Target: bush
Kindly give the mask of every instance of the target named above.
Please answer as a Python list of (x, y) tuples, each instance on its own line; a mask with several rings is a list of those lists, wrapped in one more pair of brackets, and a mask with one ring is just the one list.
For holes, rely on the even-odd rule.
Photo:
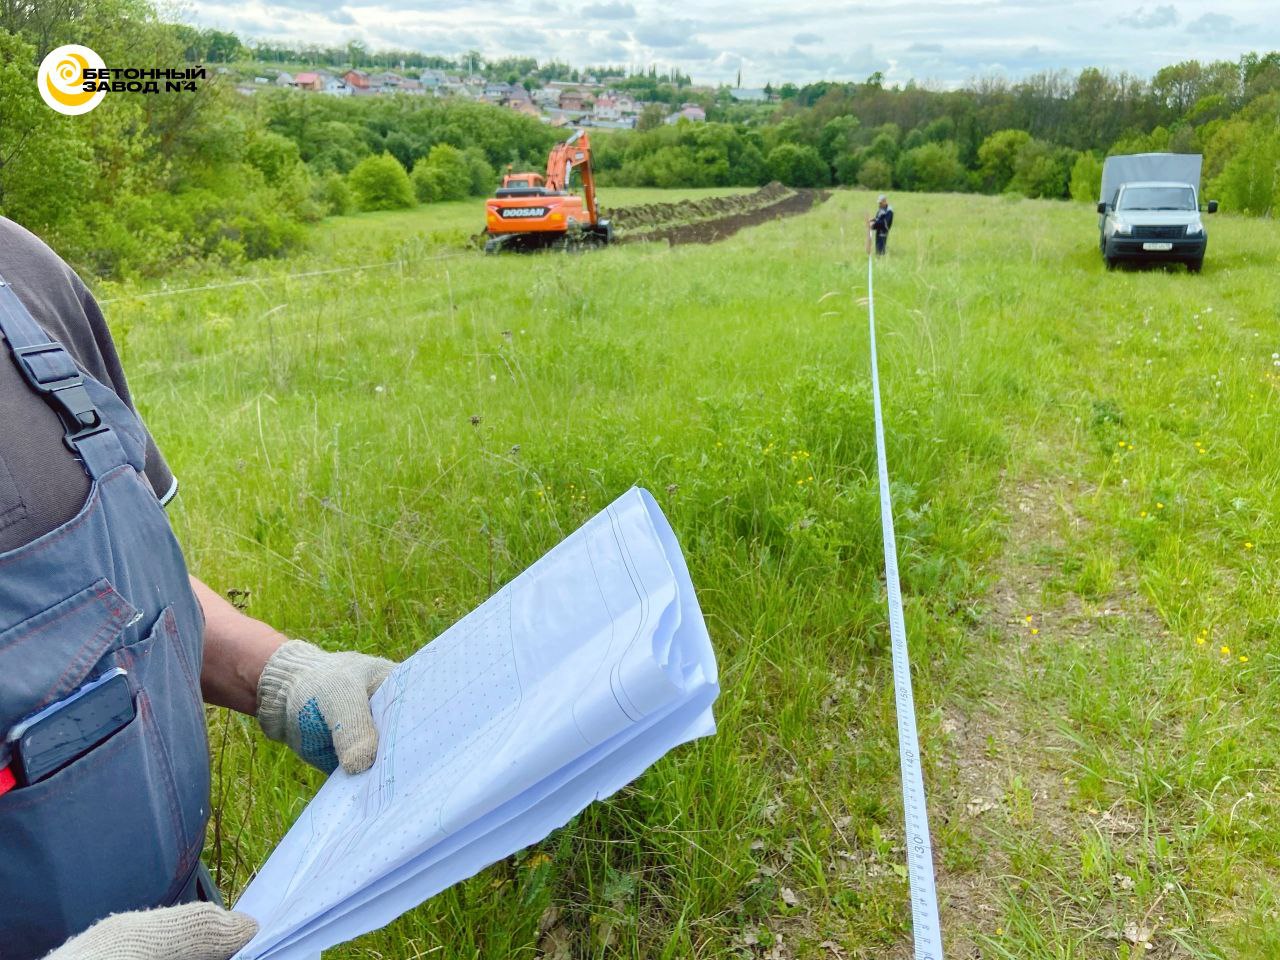
[(789, 186), (798, 187), (820, 187), (830, 183), (830, 169), (815, 148), (792, 143), (782, 143), (772, 149), (767, 157), (767, 167), (771, 177)]
[(360, 209), (365, 211), (402, 209), (415, 206), (414, 189), (403, 166), (389, 152), (376, 156), (368, 157), (358, 163), (348, 176), (348, 183)]
[(880, 157), (872, 157), (867, 159), (858, 167), (856, 183), (863, 188), (873, 190), (888, 190), (892, 185), (893, 173), (889, 163)]
[(418, 198), (425, 202), (433, 202), (464, 199), (473, 192), (474, 166), (463, 151), (449, 144), (438, 144), (431, 148), (427, 156), (415, 161), (413, 186)]
[(1000, 193), (1007, 189), (1014, 176), (1015, 165), (1018, 153), (1033, 141), (1031, 135), (1025, 131), (1009, 129), (996, 132), (985, 139), (978, 151), (978, 158), (985, 189)]
[(448, 189), (446, 174), (438, 168), (430, 166), (424, 161), (420, 161), (415, 165), (411, 178), (416, 197), (420, 203), (431, 203), (438, 202), (444, 199)]
[(476, 196), (488, 196), (496, 187), (498, 178), (495, 169), (488, 161), (483, 151), (473, 146), (463, 151), (470, 175), (470, 194)]
[(1009, 184), (1009, 189), (1029, 198), (1062, 198), (1067, 188), (1067, 178), (1065, 166), (1058, 156), (1059, 151), (1045, 142), (1033, 139), (1024, 144), (1018, 151), (1014, 159), (1014, 172)]
[(762, 185), (768, 182), (768, 166), (763, 153), (755, 143), (745, 142), (740, 146), (735, 155), (731, 153), (729, 178), (732, 182), (744, 185)]
[(279, 186), (296, 172), (301, 162), (299, 151), (295, 142), (279, 134), (263, 130), (255, 136), (245, 150), (245, 159), (254, 167), (262, 173), (268, 185)]
[(259, 210), (247, 210), (227, 220), (220, 232), (221, 236), (234, 241), (248, 259), (281, 258), (303, 245), (306, 235), (305, 228), (297, 222)]
[(1070, 179), (1070, 195), (1072, 199), (1081, 202), (1096, 203), (1101, 194), (1102, 163), (1093, 153), (1086, 152), (1079, 155), (1072, 168)]
[(343, 215), (351, 213), (355, 208), (355, 201), (351, 191), (345, 179), (339, 173), (331, 172), (317, 182), (315, 197), (328, 215)]
[(894, 175), (900, 188), (924, 192), (941, 192), (961, 189), (966, 183), (965, 170), (958, 157), (958, 150), (955, 142), (940, 143), (930, 143), (902, 153), (895, 168)]

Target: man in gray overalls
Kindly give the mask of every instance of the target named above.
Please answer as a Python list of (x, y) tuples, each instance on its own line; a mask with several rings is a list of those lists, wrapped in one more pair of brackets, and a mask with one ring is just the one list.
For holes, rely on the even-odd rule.
[[(43, 243), (11, 221), (0, 218), (0, 486), (0, 958), (19, 960), (227, 960), (254, 935), (253, 919), (225, 910), (200, 861), (209, 811), (210, 770), (203, 702), (256, 715), (264, 731), (322, 770), (360, 773), (372, 764), (378, 741), (367, 701), (393, 666), (390, 661), (355, 653), (331, 653), (283, 635), (241, 613), (190, 575), (162, 507), (176, 493), (176, 482), (133, 408), (120, 364), (100, 310), (78, 277)], [(36, 737), (9, 737), (50, 716), (74, 729), (108, 730), (50, 768), (34, 756)], [(95, 727), (79, 714), (109, 680), (118, 703), (111, 725)]]

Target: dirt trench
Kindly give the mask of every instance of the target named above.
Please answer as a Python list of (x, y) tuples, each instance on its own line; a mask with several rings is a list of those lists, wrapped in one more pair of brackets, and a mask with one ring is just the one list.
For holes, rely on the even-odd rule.
[(680, 203), (643, 205), (620, 209), (610, 214), (617, 233), (615, 243), (656, 242), (666, 241), (670, 245), (714, 243), (727, 238), (743, 229), (771, 221), (804, 213), (830, 197), (829, 191), (809, 189), (792, 189), (775, 182), (752, 193)]

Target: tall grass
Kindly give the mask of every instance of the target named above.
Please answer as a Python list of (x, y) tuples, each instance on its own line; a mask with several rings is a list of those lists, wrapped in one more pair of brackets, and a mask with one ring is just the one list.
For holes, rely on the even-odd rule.
[[(329, 226), (297, 268), (402, 258), (407, 235), (420, 236), (411, 264), (293, 281), (266, 267), (255, 284), (142, 301), (119, 289), (109, 314), (147, 420), (183, 482), (173, 516), (195, 572), (218, 589), (247, 591), (250, 613), (322, 644), (406, 657), (634, 483), (654, 491), (681, 539), (723, 669), (718, 735), (674, 752), (614, 799), (597, 804), (539, 846), (458, 885), (386, 929), (333, 952), (334, 957), (617, 957), (822, 956), (885, 957), (909, 935), (867, 377), (862, 220), (872, 198), (843, 192), (805, 216), (752, 229), (714, 247), (621, 247), (586, 256), (428, 258), (441, 232), (458, 231), (475, 210), (368, 215)], [(1064, 720), (1052, 765), (1077, 808), (1131, 802), (1150, 822), (1153, 856), (1137, 873), (1177, 885), (1181, 938), (1192, 955), (1268, 956), (1246, 933), (1274, 913), (1275, 601), (1277, 239), (1269, 221), (1216, 220), (1205, 272), (1102, 272), (1091, 215), (1071, 205), (974, 197), (905, 196), (877, 286), (889, 451), (926, 764), (944, 870), (989, 885), (993, 915), (955, 915), (992, 957), (1115, 956), (1105, 930), (1123, 898), (1104, 884), (1082, 885), (1059, 865), (1087, 850), (1087, 829), (1039, 831), (1033, 808), (1023, 830), (988, 837), (965, 818), (945, 718), (988, 697), (1000, 659), (987, 614), (995, 572), (1007, 559), (1011, 485), (1069, 476), (1090, 492), (1077, 505), (1087, 519), (1047, 556), (1046, 596), (1104, 598), (1127, 590), (1156, 612), (1168, 635), (1057, 637), (1009, 710)], [(317, 777), (238, 717), (212, 716), (223, 886), (237, 893), (317, 787)]]

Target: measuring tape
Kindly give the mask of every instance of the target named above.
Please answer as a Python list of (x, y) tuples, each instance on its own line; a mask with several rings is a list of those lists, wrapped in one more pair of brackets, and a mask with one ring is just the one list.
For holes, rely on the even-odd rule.
[(905, 828), (908, 874), (911, 895), (915, 960), (943, 960), (942, 942), (925, 793), (900, 587), (879, 385), (874, 304), (873, 273), (874, 256), (869, 254), (867, 273), (872, 387), (889, 621), (892, 655)]

